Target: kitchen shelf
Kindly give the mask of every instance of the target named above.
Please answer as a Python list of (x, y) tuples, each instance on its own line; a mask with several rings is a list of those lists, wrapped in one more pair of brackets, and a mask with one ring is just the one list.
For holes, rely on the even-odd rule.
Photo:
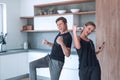
[(64, 15), (73, 14), (77, 15), (90, 14), (95, 14), (97, 12), (95, 11), (87, 11), (85, 12), (81, 12), (69, 13), (59, 14), (55, 14), (43, 15), (34, 16), (36, 17), (49, 16), (53, 16), (60, 15)]
[(46, 4), (34, 5), (35, 8), (39, 8), (40, 7), (41, 8), (53, 6), (65, 5), (72, 4), (80, 3), (87, 2), (91, 2), (96, 0), (71, 0), (73, 1), (68, 1), (58, 2)]

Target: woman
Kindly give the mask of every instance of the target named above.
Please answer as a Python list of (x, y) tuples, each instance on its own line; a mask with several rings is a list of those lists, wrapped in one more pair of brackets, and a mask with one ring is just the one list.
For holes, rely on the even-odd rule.
[(97, 54), (102, 51), (104, 46), (104, 41), (103, 44), (99, 47), (98, 51), (95, 51), (95, 47), (94, 46), (93, 41), (88, 38), (88, 34), (89, 36), (96, 28), (95, 24), (92, 22), (87, 22), (85, 25), (83, 30), (82, 30), (80, 35), (78, 37), (76, 32), (77, 30), (77, 25), (73, 25), (73, 31), (74, 45), (78, 54), (79, 58), (79, 74), (80, 80), (101, 80), (101, 72), (99, 62), (97, 59), (96, 54)]

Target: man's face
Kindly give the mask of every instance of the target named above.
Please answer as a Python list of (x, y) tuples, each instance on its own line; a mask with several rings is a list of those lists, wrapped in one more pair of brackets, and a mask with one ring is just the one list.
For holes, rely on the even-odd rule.
[(65, 24), (62, 20), (58, 20), (60, 21), (57, 21), (57, 25), (60, 32), (64, 32), (67, 28), (66, 22)]

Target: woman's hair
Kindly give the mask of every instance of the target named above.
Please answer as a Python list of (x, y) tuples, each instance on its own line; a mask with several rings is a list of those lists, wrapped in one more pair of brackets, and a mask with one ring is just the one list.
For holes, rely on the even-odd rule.
[[(96, 28), (96, 24), (95, 26), (94, 22), (90, 21), (86, 23), (83, 25), (87, 26), (91, 25)], [(84, 29), (80, 32), (82, 33)]]
[(96, 29), (96, 24), (95, 26), (94, 22), (90, 21), (86, 23), (85, 22), (85, 26), (87, 26), (91, 25), (95, 27)]
[(67, 21), (66, 18), (62, 17), (60, 17), (56, 19), (56, 23), (60, 20), (62, 20), (66, 25)]

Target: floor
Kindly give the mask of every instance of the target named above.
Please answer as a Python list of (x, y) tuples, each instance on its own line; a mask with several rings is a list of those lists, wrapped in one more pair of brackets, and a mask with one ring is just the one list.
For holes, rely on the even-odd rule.
[(24, 80), (30, 80), (27, 78), (23, 78), (25, 79), (21, 79)]
[[(45, 77), (38, 77), (38, 80), (51, 80), (49, 78)], [(24, 80), (29, 80), (29, 78), (23, 78), (25, 79), (21, 79)]]
[[(5, 80), (29, 80), (29, 74), (24, 74), (26, 75), (23, 75), (11, 78)], [(41, 76), (37, 76), (37, 80), (50, 80), (50, 78), (49, 77)]]

